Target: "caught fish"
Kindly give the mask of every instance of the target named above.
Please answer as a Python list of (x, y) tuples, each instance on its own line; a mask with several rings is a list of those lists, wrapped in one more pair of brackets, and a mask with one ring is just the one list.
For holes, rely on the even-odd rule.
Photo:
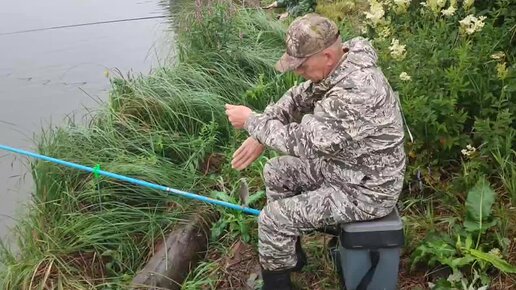
[(240, 203), (243, 205), (247, 206), (249, 201), (249, 189), (248, 184), (245, 178), (241, 178), (240, 181), (239, 193)]

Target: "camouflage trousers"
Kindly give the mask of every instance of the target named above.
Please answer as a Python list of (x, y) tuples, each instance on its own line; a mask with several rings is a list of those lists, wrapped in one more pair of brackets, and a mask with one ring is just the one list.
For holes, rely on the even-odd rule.
[(295, 244), (298, 236), (306, 232), (344, 222), (348, 222), (376, 218), (369, 213), (362, 211), (355, 200), (351, 199), (341, 187), (332, 184), (328, 184), (320, 170), (320, 160), (308, 160), (290, 156), (282, 156), (270, 160), (265, 166), (264, 175), (267, 197), (267, 204), (260, 213), (258, 220), (258, 230), (259, 240), (258, 247), (260, 263), (264, 269), (273, 271), (286, 269), (294, 267), (297, 261), (295, 250)]

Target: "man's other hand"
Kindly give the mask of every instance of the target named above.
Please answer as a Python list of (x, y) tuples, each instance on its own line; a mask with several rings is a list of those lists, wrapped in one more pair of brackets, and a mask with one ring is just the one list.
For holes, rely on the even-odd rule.
[(261, 144), (255, 139), (252, 137), (248, 137), (242, 144), (235, 152), (231, 163), (233, 168), (238, 170), (242, 170), (249, 166), (253, 162), (264, 152), (265, 146)]
[(242, 129), (243, 128), (245, 123), (250, 116), (252, 112), (253, 111), (249, 108), (245, 106), (233, 105), (227, 104), (225, 105), (226, 111), (226, 113), (230, 122), (234, 128), (238, 129)]

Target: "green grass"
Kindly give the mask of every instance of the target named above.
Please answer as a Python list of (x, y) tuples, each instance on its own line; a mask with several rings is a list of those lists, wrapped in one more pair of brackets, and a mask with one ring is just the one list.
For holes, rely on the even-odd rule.
[[(56, 129), (49, 129), (38, 136), (38, 153), (93, 167), (98, 164), (104, 170), (183, 190), (204, 194), (221, 187), (231, 189), (232, 179), (226, 184), (213, 174), (207, 174), (202, 166), (211, 153), (232, 151), (244, 137), (232, 130), (224, 113), (224, 103), (246, 104), (261, 110), (294, 83), (295, 78), (290, 75), (277, 76), (272, 66), (280, 54), (283, 36), (282, 25), (269, 21), (268, 16), (258, 11), (230, 12), (223, 4), (202, 8), (213, 13), (201, 21), (188, 17), (182, 18), (179, 33), (179, 62), (174, 66), (160, 68), (149, 76), (127, 77), (120, 75), (113, 78), (109, 100), (86, 126), (77, 125), (70, 119), (67, 125)], [(144, 264), (156, 241), (164, 237), (165, 233), (180, 223), (196, 210), (205, 210), (211, 207), (193, 201), (168, 195), (162, 192), (103, 177), (97, 178), (88, 173), (39, 161), (32, 161), (32, 171), (36, 186), (34, 201), (23, 220), (17, 227), (19, 256), (4, 247), (1, 253), (5, 270), (0, 275), (2, 289), (35, 289), (41, 287), (56, 289), (124, 289), (125, 285)], [(255, 177), (251, 182), (253, 189), (260, 185)], [(211, 32), (216, 27), (223, 28), (219, 35)]]

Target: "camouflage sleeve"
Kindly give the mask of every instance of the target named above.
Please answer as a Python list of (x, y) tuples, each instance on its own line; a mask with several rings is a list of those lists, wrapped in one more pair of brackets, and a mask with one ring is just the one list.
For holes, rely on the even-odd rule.
[(305, 82), (290, 89), (275, 103), (267, 106), (260, 118), (264, 120), (273, 119), (278, 121), (283, 124), (287, 124), (293, 122), (299, 122), (302, 113), (313, 110), (313, 103), (306, 92), (307, 88), (310, 86), (310, 82)]
[(335, 88), (324, 100), (319, 103), (312, 114), (305, 114), (300, 123), (293, 123), (283, 124), (279, 121), (274, 119), (265, 119), (261, 118), (260, 114), (253, 113), (246, 123), (245, 128), (249, 134), (267, 146), (286, 154), (304, 158), (314, 157), (318, 155), (326, 156), (336, 154), (346, 146), (348, 140), (359, 138), (366, 132), (362, 130), (368, 126), (361, 126), (360, 112), (363, 107), (364, 97), (343, 89)]

